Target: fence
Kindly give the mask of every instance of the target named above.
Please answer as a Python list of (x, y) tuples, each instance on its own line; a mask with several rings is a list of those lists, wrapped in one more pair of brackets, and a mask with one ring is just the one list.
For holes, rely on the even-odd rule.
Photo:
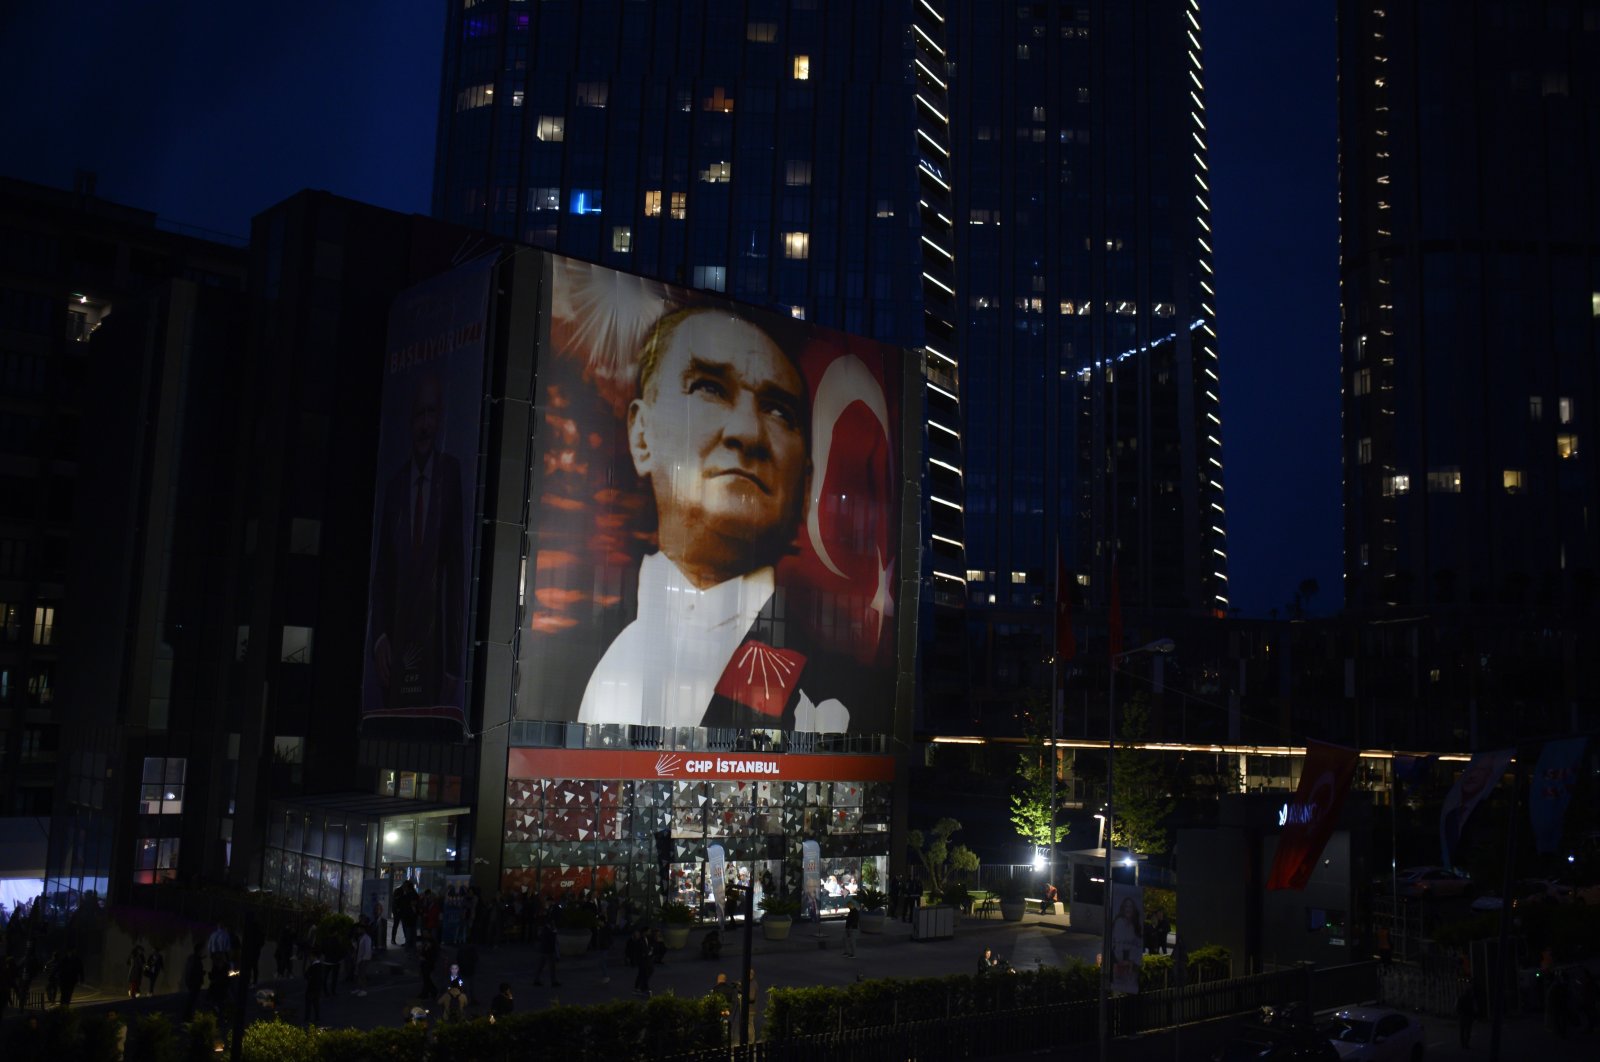
[[(1095, 999), (1070, 1003), (943, 1019), (882, 1025), (824, 1035), (761, 1042), (741, 1047), (675, 1056), (675, 1062), (880, 1062), (884, 1058), (913, 1059), (917, 1062), (948, 1062), (1050, 1050), (1095, 1042), (1098, 1037), (1098, 1005)], [(1310, 998), (1318, 1007), (1349, 1000), (1323, 997), (1371, 981), (1371, 963), (1322, 972), (1298, 968), (1113, 998), (1109, 1014), (1112, 1036), (1121, 1037), (1183, 1023), (1204, 1021)]]

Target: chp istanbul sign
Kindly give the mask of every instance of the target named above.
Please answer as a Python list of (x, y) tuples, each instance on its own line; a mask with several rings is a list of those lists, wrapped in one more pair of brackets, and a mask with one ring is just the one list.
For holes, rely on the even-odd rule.
[(508, 778), (678, 779), (695, 780), (892, 781), (894, 774), (894, 757), (798, 754), (758, 754), (662, 753), (632, 750), (583, 750), (512, 748), (508, 754)]

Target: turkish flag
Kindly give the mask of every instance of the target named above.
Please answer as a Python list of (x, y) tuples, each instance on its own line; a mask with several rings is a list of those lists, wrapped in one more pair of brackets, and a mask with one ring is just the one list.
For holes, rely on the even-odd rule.
[(1301, 781), (1292, 800), (1281, 815), (1282, 830), (1272, 868), (1266, 884), (1268, 890), (1303, 889), (1311, 876), (1326, 844), (1338, 822), (1344, 801), (1349, 790), (1358, 758), (1356, 749), (1309, 741)]
[(1072, 624), (1070, 583), (1068, 579), (1061, 551), (1058, 544), (1056, 583), (1056, 653), (1058, 661), (1069, 661), (1075, 656), (1075, 638)]

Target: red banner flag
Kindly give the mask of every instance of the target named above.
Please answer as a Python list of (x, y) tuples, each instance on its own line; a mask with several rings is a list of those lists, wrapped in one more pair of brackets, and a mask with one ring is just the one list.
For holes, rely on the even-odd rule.
[(1349, 790), (1358, 758), (1357, 750), (1309, 741), (1301, 781), (1293, 798), (1279, 814), (1282, 830), (1272, 868), (1266, 884), (1268, 890), (1303, 889), (1311, 876), (1326, 844), (1338, 822), (1344, 801)]
[(1115, 555), (1112, 559), (1110, 596), (1108, 622), (1109, 652), (1112, 665), (1115, 666), (1117, 657), (1122, 654), (1122, 620), (1118, 568)]
[(1056, 653), (1058, 661), (1069, 661), (1075, 656), (1075, 637), (1072, 624), (1071, 603), (1071, 586), (1064, 563), (1064, 559), (1058, 546), (1056, 581)]

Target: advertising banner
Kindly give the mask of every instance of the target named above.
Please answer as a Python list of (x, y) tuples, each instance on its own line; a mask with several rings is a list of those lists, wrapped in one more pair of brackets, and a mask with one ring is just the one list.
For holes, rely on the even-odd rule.
[(601, 724), (766, 728), (818, 733), (889, 732), (895, 703), (898, 546), (902, 512), (901, 351), (711, 296), (556, 257), (553, 261), (549, 344), (541, 353), (530, 555), (524, 592), (529, 617), (520, 637), (518, 714), (523, 717)]
[(1358, 759), (1357, 750), (1316, 742), (1308, 742), (1301, 780), (1293, 799), (1280, 815), (1282, 831), (1266, 886), (1268, 890), (1303, 889), (1314, 871), (1328, 840), (1337, 825)]
[(390, 891), (390, 882), (383, 878), (366, 878), (361, 881), (360, 914), (372, 927), (374, 950), (379, 951), (386, 950), (388, 937), (387, 920), (390, 916), (387, 907)]
[(725, 923), (726, 874), (725, 851), (721, 844), (711, 844), (708, 849), (708, 883), (711, 899), (715, 903), (720, 927)]
[(821, 862), (820, 844), (814, 840), (807, 840), (802, 843), (802, 918), (816, 920), (820, 918)]
[(1533, 773), (1528, 799), (1530, 820), (1537, 849), (1542, 854), (1554, 853), (1559, 846), (1565, 814), (1575, 786), (1578, 772), (1587, 743), (1587, 738), (1580, 737), (1548, 742), (1543, 748)]
[(1494, 789), (1509, 767), (1514, 753), (1512, 749), (1476, 753), (1449, 791), (1442, 806), (1440, 822), (1441, 864), (1447, 867), (1452, 866), (1466, 822), (1488, 793)]
[(467, 912), (472, 900), (470, 891), (471, 875), (446, 875), (445, 880), (445, 894), (441, 920), (442, 942), (459, 944), (464, 940), (467, 927)]
[(1111, 944), (1112, 958), (1110, 986), (1113, 991), (1137, 994), (1144, 947), (1144, 920), (1142, 890), (1139, 886), (1128, 884), (1113, 884), (1112, 895), (1114, 918), (1111, 929)]
[(363, 718), (445, 719), (465, 725), (464, 694), (469, 618), (466, 585), (470, 572), (484, 380), (485, 336), (493, 255), (411, 288), (394, 301), (388, 322), (378, 452), (378, 490), (374, 505), (369, 598), (362, 689)]
[(893, 781), (894, 757), (887, 756), (785, 754), (661, 752), (637, 750), (571, 750), (518, 747), (508, 751), (508, 778), (659, 779), (726, 781), (760, 780), (849, 781)]

